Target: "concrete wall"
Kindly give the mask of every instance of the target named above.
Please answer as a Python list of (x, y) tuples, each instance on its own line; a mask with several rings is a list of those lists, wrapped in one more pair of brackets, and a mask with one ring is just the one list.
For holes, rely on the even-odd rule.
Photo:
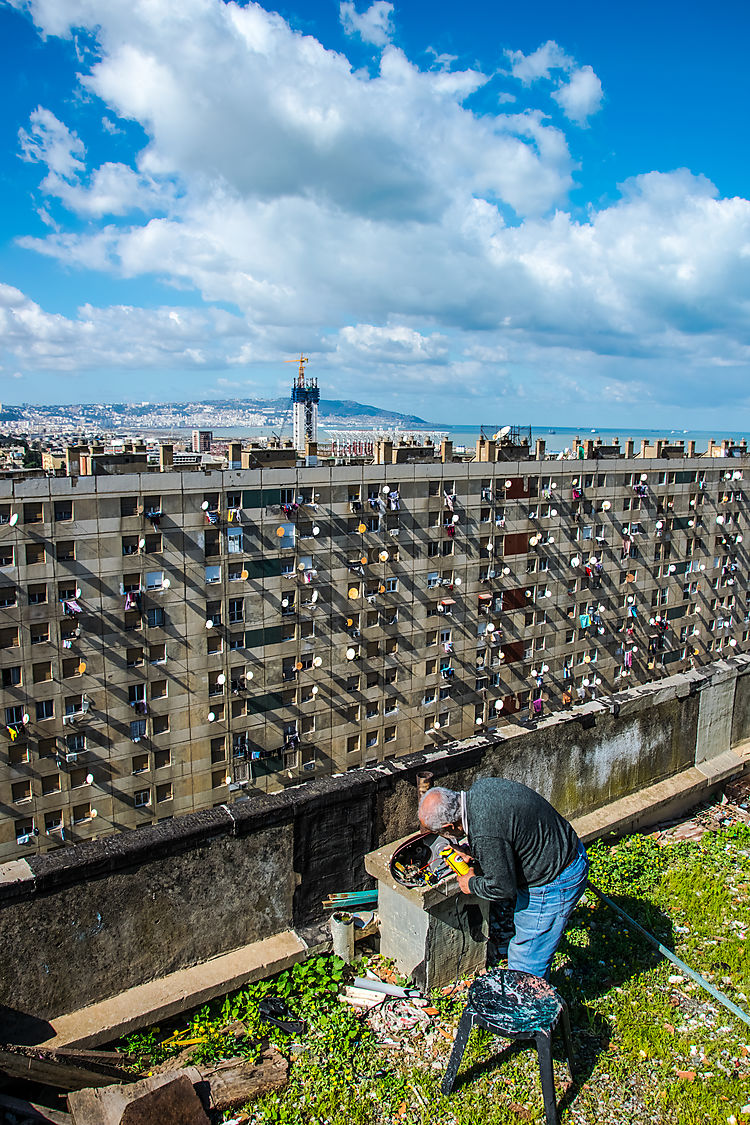
[(532, 730), (510, 728), (382, 765), (313, 782), (298, 788), (199, 813), (0, 867), (0, 1005), (44, 1019), (75, 1010), (120, 991), (292, 927), (299, 929), (319, 919), (325, 893), (365, 886), (364, 854), (415, 829), (415, 777), (419, 769), (430, 768), (442, 784), (467, 788), (476, 778), (501, 774), (531, 784), (570, 817), (580, 816), (665, 778), (674, 777), (747, 737), (750, 730), (750, 657), (743, 657), (636, 689), (568, 713), (552, 715)]

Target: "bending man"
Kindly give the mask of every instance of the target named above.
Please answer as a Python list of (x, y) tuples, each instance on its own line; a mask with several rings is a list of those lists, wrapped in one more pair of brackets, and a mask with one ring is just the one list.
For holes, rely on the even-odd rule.
[(470, 865), (469, 873), (457, 879), (462, 892), (490, 900), (515, 900), (514, 935), (508, 948), (508, 967), (548, 978), (551, 963), (569, 917), (585, 889), (589, 867), (585, 848), (568, 822), (539, 794), (522, 784), (501, 778), (484, 778), (474, 783), (470, 790), (462, 793), (436, 786), (428, 791), (419, 803), (419, 819), (424, 829), (455, 841), (460, 851), (462, 838), (466, 837), (468, 854), (461, 853)]

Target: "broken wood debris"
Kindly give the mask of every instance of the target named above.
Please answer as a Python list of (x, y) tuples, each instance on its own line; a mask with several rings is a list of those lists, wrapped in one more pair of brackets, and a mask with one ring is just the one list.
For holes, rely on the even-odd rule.
[(160, 1125), (208, 1125), (207, 1111), (217, 1113), (239, 1107), (254, 1098), (281, 1088), (287, 1082), (288, 1062), (275, 1048), (265, 1048), (257, 1059), (237, 1058), (228, 1059), (210, 1068), (186, 1067), (180, 1070), (165, 1071), (125, 1086), (110, 1086), (74, 1091), (68, 1095), (68, 1105), (72, 1115), (72, 1125), (151, 1125), (157, 1121)]
[(115, 1052), (90, 1051), (67, 1048), (56, 1049), (2, 1044), (0, 1048), (0, 1071), (12, 1078), (28, 1080), (68, 1091), (117, 1083), (131, 1083), (140, 1076), (137, 1072), (125, 1069), (124, 1065), (133, 1062), (128, 1056)]

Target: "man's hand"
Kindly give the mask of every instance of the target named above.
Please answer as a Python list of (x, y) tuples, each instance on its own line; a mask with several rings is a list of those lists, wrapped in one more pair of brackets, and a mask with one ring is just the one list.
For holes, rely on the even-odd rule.
[[(469, 886), (469, 881), (475, 874), (474, 868), (471, 865), (468, 872), (464, 875), (457, 876), (458, 885), (461, 892), (467, 895), (471, 893)], [(461, 857), (468, 859), (471, 857)]]
[(463, 860), (469, 864), (471, 864), (474, 858), (469, 854), (457, 848), (454, 848), (454, 852), (457, 857)]

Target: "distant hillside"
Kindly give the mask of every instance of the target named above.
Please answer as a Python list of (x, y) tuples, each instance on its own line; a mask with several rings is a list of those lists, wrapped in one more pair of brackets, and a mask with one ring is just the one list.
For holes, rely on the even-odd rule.
[[(404, 414), (367, 404), (359, 403), (353, 400), (331, 400), (321, 399), (319, 406), (319, 415), (321, 419), (333, 417), (338, 419), (363, 420), (371, 420), (376, 419), (409, 427), (417, 427), (430, 428), (433, 424), (418, 416)], [(281, 411), (286, 409), (289, 404), (289, 399), (276, 399), (263, 404), (259, 403), (260, 408), (269, 408)]]
[[(127, 429), (137, 425), (147, 428), (167, 428), (172, 425), (212, 428), (248, 424), (244, 418), (253, 415), (265, 416), (268, 424), (277, 426), (292, 414), (290, 398), (263, 399), (243, 398), (239, 399), (210, 399), (163, 403), (152, 402), (128, 403), (35, 404), (25, 403), (20, 406), (0, 406), (0, 421), (37, 423), (41, 421), (46, 425), (75, 424), (87, 429)], [(390, 427), (406, 429), (429, 429), (438, 427), (420, 417), (350, 400), (322, 400), (318, 406), (321, 423), (333, 427)], [(255, 419), (249, 418), (250, 424), (258, 424)]]

